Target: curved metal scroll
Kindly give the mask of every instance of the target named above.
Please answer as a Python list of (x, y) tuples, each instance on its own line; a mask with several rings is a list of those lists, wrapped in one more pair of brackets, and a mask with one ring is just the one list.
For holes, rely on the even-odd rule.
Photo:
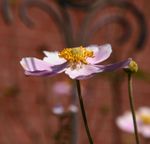
[[(80, 42), (84, 42), (86, 38), (86, 35), (85, 35), (88, 30), (89, 25), (90, 21), (97, 12), (98, 11), (100, 11), (109, 6), (114, 7), (120, 8), (130, 12), (135, 18), (137, 22), (139, 30), (138, 37), (136, 42), (134, 46), (137, 50), (140, 50), (143, 46), (147, 36), (147, 28), (146, 21), (142, 13), (131, 3), (126, 1), (108, 0), (100, 1), (102, 0), (95, 0), (94, 2), (90, 0), (89, 1), (81, 0), (83, 1), (67, 0), (56, 0), (63, 9), (65, 8), (65, 9), (70, 6), (75, 8), (82, 9), (86, 9), (88, 13), (87, 14), (83, 21), (82, 32), (82, 36)], [(57, 13), (51, 6), (44, 2), (40, 0), (23, 0), (25, 1), (21, 3), (19, 13), (21, 19), (23, 23), (27, 26), (31, 28), (35, 25), (34, 24), (32, 20), (29, 16), (27, 12), (28, 8), (35, 7), (40, 9), (48, 14), (53, 20), (58, 27), (60, 31), (60, 33), (63, 33), (65, 37), (69, 37), (68, 34), (71, 35), (71, 33), (66, 26), (66, 20), (70, 20), (68, 14), (63, 10), (63, 16), (62, 13), (62, 9), (61, 9), (60, 13)], [(121, 16), (113, 15), (113, 17), (112, 17), (108, 15), (104, 15), (102, 19), (98, 21), (90, 33), (94, 34), (94, 30), (102, 28), (105, 24), (111, 24), (111, 21), (119, 23), (124, 29), (125, 27), (125, 36), (129, 37), (131, 33), (132, 29), (128, 21)], [(10, 7), (10, 2), (7, 0), (3, 0), (2, 3), (2, 14), (4, 19), (6, 23), (10, 24), (13, 20), (13, 16)], [(128, 40), (128, 38), (124, 39), (120, 38), (121, 41), (124, 42)], [(71, 22), (68, 26), (70, 25), (70, 29), (71, 27)], [(67, 19), (64, 20), (65, 16)], [(67, 35), (66, 31), (68, 31)]]
[[(87, 34), (88, 28), (92, 19), (98, 11), (100, 11), (108, 7), (114, 7), (123, 9), (130, 12), (134, 17), (137, 22), (139, 31), (137, 40), (134, 46), (132, 47), (134, 47), (138, 50), (142, 49), (143, 46), (145, 42), (147, 35), (147, 26), (146, 21), (144, 16), (132, 3), (125, 1), (116, 1), (110, 0), (107, 2), (100, 2), (92, 6), (90, 11), (85, 18), (82, 28), (83, 39), (84, 38), (85, 38)], [(129, 25), (129, 21), (128, 23), (127, 20), (122, 20), (124, 19), (123, 15), (122, 18), (119, 15), (118, 20), (111, 17), (111, 13), (110, 16), (106, 16), (106, 18), (99, 20), (99, 26), (96, 23), (96, 27), (101, 27), (102, 23), (104, 23), (104, 19), (105, 20), (107, 24), (109, 20), (109, 24), (110, 22), (115, 20), (119, 22), (120, 23), (120, 21), (119, 19), (121, 19), (122, 22), (121, 23), (125, 23), (124, 22)], [(128, 28), (130, 27), (132, 26), (128, 26)], [(105, 16), (106, 15), (102, 16), (105, 17)], [(115, 17), (118, 15), (114, 16)], [(108, 21), (107, 19), (108, 17)], [(122, 26), (124, 26), (123, 24)]]
[(64, 7), (71, 7), (84, 10), (88, 10), (91, 6), (96, 0), (57, 0), (59, 4), (63, 6)]
[(50, 16), (60, 29), (62, 30), (63, 26), (62, 20), (60, 16), (57, 13), (50, 5), (47, 5), (47, 3), (45, 3), (39, 0), (26, 0), (22, 3), (21, 3), (19, 11), (20, 17), (23, 23), (28, 27), (29, 27), (29, 28), (34, 26), (34, 23), (28, 14), (28, 9), (32, 7), (35, 7), (40, 9)]
[(34, 23), (30, 17), (29, 17), (28, 13), (28, 9), (32, 7), (38, 8), (39, 9), (43, 11), (50, 16), (50, 19), (51, 17), (59, 29), (60, 33), (64, 35), (64, 40), (65, 38), (66, 44), (67, 42), (69, 46), (71, 46), (71, 42), (69, 41), (72, 41), (70, 33), (71, 33), (70, 28), (71, 30), (71, 26), (69, 24), (69, 17), (67, 12), (63, 9), (61, 9), (61, 12), (57, 13), (51, 6), (44, 2), (40, 0), (26, 0), (21, 4), (19, 12), (20, 16), (20, 17), (22, 21), (27, 27), (32, 28), (33, 28), (34, 24)]
[(11, 11), (10, 6), (9, 0), (3, 0), (2, 3), (2, 15), (4, 20), (7, 24), (11, 24), (13, 19), (13, 16)]
[(116, 23), (120, 25), (122, 28), (123, 26), (124, 32), (123, 36), (118, 39), (117, 40), (118, 43), (123, 44), (128, 40), (132, 32), (132, 30), (131, 26), (128, 21), (128, 20), (122, 17), (122, 15), (118, 14), (109, 14), (108, 15), (104, 15), (104, 16), (100, 18), (102, 19), (97, 20), (96, 24), (92, 27), (90, 31), (87, 31), (84, 42), (82, 42), (87, 44), (87, 41), (88, 43), (93, 36), (94, 38), (94, 34), (98, 31), (101, 30), (104, 26), (114, 23)]

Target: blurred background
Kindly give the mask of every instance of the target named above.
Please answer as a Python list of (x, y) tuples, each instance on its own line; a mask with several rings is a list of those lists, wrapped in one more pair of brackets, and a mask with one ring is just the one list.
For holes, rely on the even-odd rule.
[[(63, 74), (53, 77), (26, 77), (22, 68), (19, 63), (22, 57), (33, 56), (31, 57), (43, 58), (43, 50), (55, 51), (60, 50), (66, 47), (85, 46), (92, 44), (96, 44), (101, 45), (107, 43), (111, 43), (113, 50), (112, 56), (104, 63), (111, 63), (123, 60), (131, 56), (138, 64), (139, 68), (138, 73), (134, 75), (133, 80), (134, 100), (136, 109), (143, 106), (150, 106), (150, 76), (149, 57), (150, 51), (149, 47), (150, 43), (149, 31), (150, 19), (149, 15), (150, 11), (150, 0), (56, 0), (0, 0), (0, 65), (1, 69), (0, 74), (0, 144), (88, 144), (88, 139), (85, 131), (75, 90), (73, 81)], [(81, 81), (82, 93), (89, 125), (95, 144), (130, 144), (135, 142), (133, 134), (125, 132), (119, 129), (116, 124), (116, 119), (126, 111), (130, 109), (127, 91), (127, 75), (121, 70), (111, 73), (99, 74), (90, 79)], [(140, 135), (141, 144), (148, 144), (150, 140)]]

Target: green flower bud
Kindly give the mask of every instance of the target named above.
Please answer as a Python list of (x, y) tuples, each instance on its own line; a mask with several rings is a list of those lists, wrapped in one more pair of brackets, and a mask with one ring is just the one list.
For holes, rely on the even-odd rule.
[(134, 73), (138, 71), (138, 64), (134, 61), (132, 59), (128, 66), (129, 67), (125, 68), (125, 71), (129, 73)]

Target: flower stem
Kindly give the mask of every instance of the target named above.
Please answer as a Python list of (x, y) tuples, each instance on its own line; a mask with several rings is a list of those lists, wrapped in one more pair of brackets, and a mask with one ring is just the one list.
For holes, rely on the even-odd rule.
[(134, 129), (135, 136), (136, 144), (139, 144), (139, 139), (137, 126), (135, 113), (133, 100), (133, 96), (132, 92), (133, 94), (132, 90), (133, 92), (132, 87), (132, 76), (131, 75), (133, 74), (129, 73), (128, 74), (128, 90), (129, 96), (130, 106), (132, 114), (133, 119)]
[(85, 111), (82, 97), (81, 93), (81, 89), (79, 80), (76, 80), (77, 91), (79, 99), (80, 105), (81, 110), (84, 123), (84, 124), (86, 131), (90, 144), (93, 144), (93, 142), (90, 132), (88, 125), (88, 124)]

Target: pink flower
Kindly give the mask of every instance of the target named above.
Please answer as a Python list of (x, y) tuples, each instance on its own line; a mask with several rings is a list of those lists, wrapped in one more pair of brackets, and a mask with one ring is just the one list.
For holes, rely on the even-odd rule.
[[(138, 132), (144, 136), (146, 138), (150, 138), (150, 108), (148, 107), (142, 107), (137, 111), (136, 112), (136, 118), (138, 130)], [(119, 117), (118, 117), (116, 122), (119, 128), (123, 130), (124, 131), (131, 133), (134, 133), (134, 129), (132, 116), (131, 112), (126, 112), (125, 114)]]
[(70, 94), (71, 90), (71, 84), (70, 86), (69, 82), (63, 81), (58, 81), (55, 83), (54, 84), (52, 87), (52, 89), (56, 94), (61, 95), (66, 95)]
[(85, 79), (90, 77), (97, 73), (104, 72), (112, 71), (121, 68), (127, 67), (132, 59), (128, 59), (114, 64), (104, 65), (96, 65), (101, 62), (102, 62), (107, 59), (110, 55), (112, 51), (111, 46), (110, 44), (106, 44), (101, 46), (95, 45), (91, 45), (87, 47), (81, 47), (83, 46), (72, 48), (66, 48), (63, 50), (59, 52), (58, 51), (52, 52), (44, 51), (45, 57), (41, 60), (33, 57), (29, 57), (23, 58), (20, 62), (20, 63), (24, 69), (26, 75), (39, 76), (51, 76), (64, 72), (72, 79)]

